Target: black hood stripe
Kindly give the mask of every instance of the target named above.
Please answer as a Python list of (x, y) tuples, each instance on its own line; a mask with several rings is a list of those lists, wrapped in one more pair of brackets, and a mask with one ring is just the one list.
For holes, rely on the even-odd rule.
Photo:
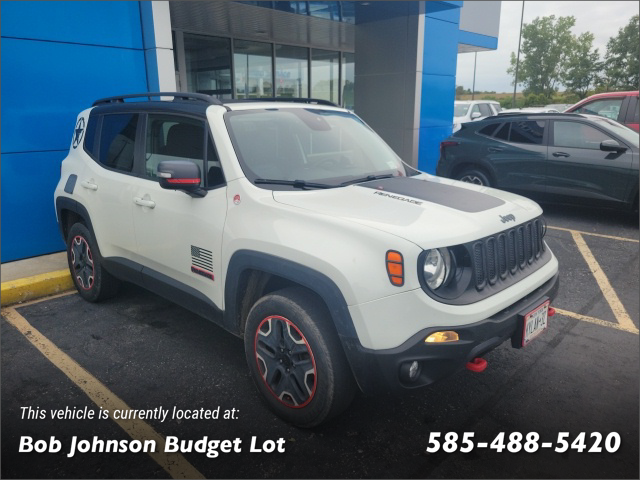
[[(503, 200), (493, 196), (467, 189), (435, 182), (407, 177), (393, 177), (359, 184), (358, 186), (369, 188), (381, 193), (385, 193), (388, 197), (392, 198), (396, 195), (406, 196), (470, 213), (476, 213), (488, 210), (506, 204)], [(398, 200), (408, 201), (409, 199), (394, 197)]]

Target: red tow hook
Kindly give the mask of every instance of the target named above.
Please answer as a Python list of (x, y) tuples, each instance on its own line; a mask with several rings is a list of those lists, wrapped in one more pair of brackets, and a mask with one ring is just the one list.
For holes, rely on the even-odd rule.
[(554, 315), (555, 315), (556, 311), (554, 307), (549, 306), (548, 311), (548, 316), (550, 317)]
[(466, 364), (466, 368), (471, 371), (474, 372), (478, 373), (483, 372), (486, 368), (488, 364), (486, 360), (482, 358), (478, 357), (476, 357), (471, 361)]

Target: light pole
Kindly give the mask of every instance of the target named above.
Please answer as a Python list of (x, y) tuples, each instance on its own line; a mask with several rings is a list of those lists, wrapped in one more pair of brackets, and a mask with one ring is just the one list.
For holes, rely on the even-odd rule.
[(524, 7), (525, 1), (523, 0), (522, 6), (521, 21), (519, 39), (518, 51), (516, 64), (514, 84), (514, 89), (512, 103), (512, 108), (516, 108), (516, 94), (517, 82), (519, 62), (520, 49), (522, 32), (523, 19), (524, 11)]
[(475, 52), (474, 65), (474, 74), (473, 78), (472, 95), (472, 100), (474, 100), (475, 92), (475, 83), (476, 71), (477, 55), (477, 51)]

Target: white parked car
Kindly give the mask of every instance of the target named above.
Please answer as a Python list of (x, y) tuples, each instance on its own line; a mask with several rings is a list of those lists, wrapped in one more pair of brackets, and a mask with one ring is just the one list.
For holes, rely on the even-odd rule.
[(497, 115), (501, 110), (500, 103), (496, 101), (486, 100), (474, 100), (470, 101), (454, 101), (453, 133), (459, 130), (462, 123), (479, 120), (493, 115)]
[(554, 108), (546, 107), (524, 107), (522, 108), (505, 109), (498, 113), (500, 114), (515, 113), (560, 113), (560, 111)]
[(67, 246), (68, 264), (77, 290), (84, 299), (95, 302), (115, 295), (122, 280), (144, 287), (191, 310), (242, 338), (250, 373), (269, 407), (289, 422), (306, 427), (317, 425), (348, 407), (357, 389), (368, 392), (410, 389), (427, 385), (462, 368), (483, 369), (483, 355), (509, 339), (516, 349), (526, 345), (544, 331), (558, 287), (558, 261), (543, 240), (546, 230), (541, 208), (532, 201), (510, 193), (424, 174), (408, 166), (354, 113), (326, 102), (292, 98), (287, 101), (220, 101), (205, 95), (173, 92), (121, 96), (99, 100), (79, 114), (54, 198), (58, 222)]

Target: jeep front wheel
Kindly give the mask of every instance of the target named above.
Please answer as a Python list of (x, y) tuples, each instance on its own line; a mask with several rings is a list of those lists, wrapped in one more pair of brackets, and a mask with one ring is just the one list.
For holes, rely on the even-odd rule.
[(311, 293), (301, 288), (292, 287), (265, 296), (256, 303), (249, 313), (245, 330), (245, 351), (250, 371), (256, 385), (271, 409), (286, 421), (301, 427), (313, 427), (342, 412), (351, 402), (355, 393), (355, 384), (347, 360), (331, 323), (331, 319), (323, 303)]

